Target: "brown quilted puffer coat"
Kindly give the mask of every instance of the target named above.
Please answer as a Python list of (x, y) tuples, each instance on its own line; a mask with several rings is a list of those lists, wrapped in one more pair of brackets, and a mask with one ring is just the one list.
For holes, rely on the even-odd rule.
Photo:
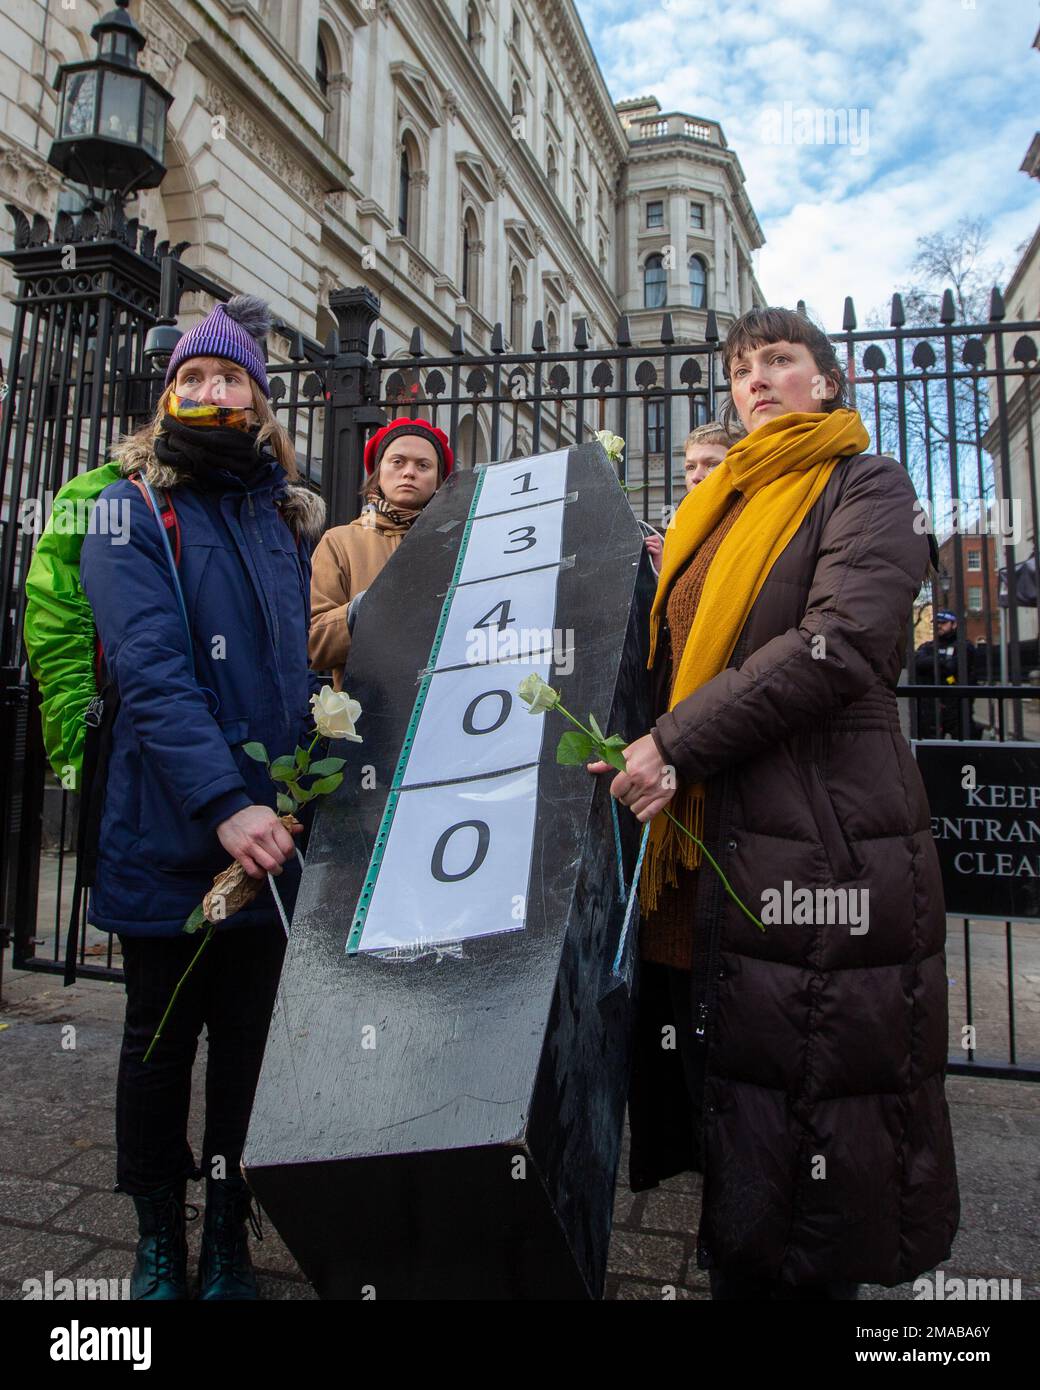
[(631, 1092), (631, 1187), (640, 1191), (687, 1165), (672, 1142), (679, 1126), (700, 1122), (704, 1161), (703, 1211), (698, 1238), (698, 1265), (799, 1283), (844, 1279), (891, 1285), (912, 1279), (947, 1258), (960, 1216), (949, 1112), (944, 1094), (948, 1008), (943, 891), (922, 779), (898, 724), (896, 695), (909, 616), (928, 564), (928, 539), (914, 529), (916, 493), (904, 469), (892, 458), (863, 454), (840, 465), (760, 590), (727, 669), (667, 713), (669, 641), (661, 640), (654, 668), (658, 738), (681, 779), (706, 779), (705, 840), (738, 894), (761, 917), (766, 890), (840, 887), (868, 891), (866, 932), (830, 920), (822, 901), (811, 924), (771, 924), (764, 934), (742, 915), (708, 867), (701, 867), (693, 915), (692, 1008), (705, 1070), (702, 1109), (691, 1112), (673, 1063), (635, 1067)]

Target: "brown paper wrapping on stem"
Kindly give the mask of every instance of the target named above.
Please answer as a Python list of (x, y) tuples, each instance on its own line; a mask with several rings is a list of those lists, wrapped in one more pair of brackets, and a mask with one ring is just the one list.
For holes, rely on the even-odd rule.
[[(206, 922), (219, 924), (252, 902), (266, 880), (252, 878), (237, 860), (215, 876), (212, 887), (205, 895), (203, 901), (203, 914)], [(291, 812), (277, 817), (291, 834), (293, 826), (299, 824)]]

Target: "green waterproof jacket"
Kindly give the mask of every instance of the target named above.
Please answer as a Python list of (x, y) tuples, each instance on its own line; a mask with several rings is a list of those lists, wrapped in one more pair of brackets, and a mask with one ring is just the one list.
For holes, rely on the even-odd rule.
[[(92, 609), (80, 582), (80, 553), (100, 492), (121, 477), (119, 465), (112, 462), (72, 478), (55, 496), (51, 515), (37, 545), (26, 578), (25, 644), (31, 672), (40, 687), (42, 730), (46, 754), (55, 773), (69, 790), (79, 791), (85, 733), (84, 711), (97, 692), (95, 672), (95, 627)], [(101, 516), (93, 529), (104, 525), (106, 518)], [(117, 529), (112, 527), (113, 541), (119, 540)]]

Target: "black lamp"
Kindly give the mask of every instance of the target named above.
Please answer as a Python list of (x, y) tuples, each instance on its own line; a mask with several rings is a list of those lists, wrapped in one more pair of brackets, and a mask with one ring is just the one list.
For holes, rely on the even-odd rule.
[(101, 18), (90, 30), (98, 45), (97, 58), (60, 65), (56, 80), (60, 101), (57, 131), (48, 157), (51, 164), (71, 180), (85, 184), (92, 190), (108, 190), (124, 200), (133, 190), (158, 186), (164, 176), (165, 117), (173, 98), (156, 79), (139, 69), (136, 58), (147, 41), (127, 12), (128, 0), (116, 0), (116, 8)]

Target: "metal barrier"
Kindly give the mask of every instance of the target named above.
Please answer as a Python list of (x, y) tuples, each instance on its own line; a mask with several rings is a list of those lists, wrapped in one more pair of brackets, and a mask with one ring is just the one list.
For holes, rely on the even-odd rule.
[[(227, 299), (230, 292), (179, 259), (184, 247), (155, 246), (155, 235), (112, 208), (74, 220), (61, 213), (54, 230), (10, 207), (16, 226), (14, 249), (1, 254), (15, 271), (14, 324), (0, 434), (2, 492), (0, 674), (0, 892), (0, 937), (13, 936), (17, 968), (59, 972), (71, 886), (75, 797), (56, 785), (46, 766), (22, 641), (25, 575), (38, 529), (26, 523), (28, 512), (45, 517), (49, 498), (71, 476), (102, 463), (115, 440), (149, 420), (159, 394), (185, 294)], [(676, 448), (691, 428), (717, 416), (729, 397), (715, 315), (708, 312), (704, 342), (677, 343), (666, 311), (655, 343), (634, 343), (628, 317), (619, 318), (613, 343), (592, 343), (580, 319), (570, 349), (546, 343), (542, 322), (534, 323), (529, 349), (506, 352), (502, 325), (495, 326), (487, 356), (473, 355), (456, 329), (447, 355), (428, 357), (417, 327), (404, 354), (389, 357), (377, 297), (365, 287), (330, 294), (337, 330), (324, 346), (284, 322), (274, 324), (287, 360), (269, 363), (273, 407), (296, 443), (301, 473), (326, 499), (332, 525), (357, 515), (367, 435), (398, 414), (424, 415), (447, 431), (462, 467), (557, 447), (606, 427), (627, 441), (619, 474), (645, 524), (662, 526), (676, 502)], [(1014, 500), (1008, 401), (1018, 388), (1031, 403), (1039, 322), (1005, 324), (1002, 297), (993, 291), (988, 322), (956, 324), (951, 294), (944, 295), (937, 324), (907, 327), (899, 295), (893, 298), (890, 328), (860, 331), (849, 299), (841, 333), (831, 334), (874, 448), (902, 459), (931, 519), (956, 505), (989, 515), (996, 493), (985, 452), (994, 454), (1000, 498)], [(965, 548), (963, 533), (944, 541), (930, 595), (924, 590), (907, 641), (905, 679), (897, 694), (910, 701), (910, 737), (930, 728), (970, 739), (973, 701), (989, 701), (988, 736), (1000, 741), (1040, 738), (1035, 689), (1022, 682), (1036, 661), (1036, 641), (1021, 629), (1037, 619), (1037, 604), (1018, 601), (1016, 545), (977, 526), (978, 554)], [(1007, 922), (1008, 1060), (977, 1061), (974, 1048), (951, 1060), (951, 1069), (990, 1075), (1035, 1076), (1037, 1065), (1018, 1060), (1011, 922)], [(121, 979), (112, 938), (88, 931), (84, 904), (79, 969), (87, 978)], [(940, 608), (954, 611), (962, 622), (944, 657), (935, 616)], [(964, 922), (967, 1024), (974, 1008), (970, 923)], [(995, 598), (996, 571), (1012, 575), (1004, 610)], [(1031, 408), (1024, 416), (1028, 458), (1035, 459)], [(1028, 469), (1030, 517), (1037, 517), (1035, 469)], [(954, 667), (955, 687), (944, 683), (943, 662)], [(1036, 524), (1026, 554), (1036, 565)], [(955, 729), (943, 726), (953, 701)]]

